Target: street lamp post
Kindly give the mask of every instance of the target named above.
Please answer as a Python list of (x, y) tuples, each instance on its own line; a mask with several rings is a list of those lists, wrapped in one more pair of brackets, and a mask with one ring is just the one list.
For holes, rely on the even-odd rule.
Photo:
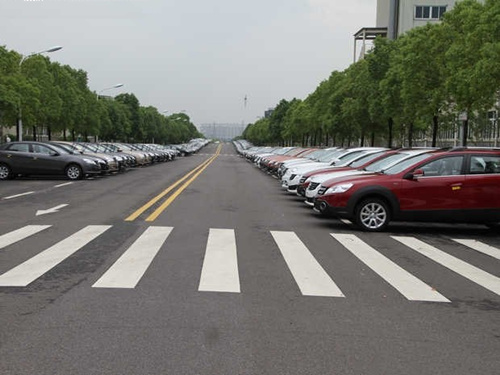
[(125, 84), (120, 83), (118, 84), (116, 84), (110, 87), (105, 88), (101, 90), (97, 93), (97, 99), (99, 99), (99, 95), (103, 92), (107, 90), (118, 88), (123, 86)]
[[(45, 53), (49, 53), (57, 51), (63, 48), (62, 46), (55, 46), (48, 49), (37, 52), (32, 53), (26, 56), (22, 56), (21, 60), (19, 63), (19, 72), (21, 72), (21, 68), (24, 61), (30, 57), (37, 55), (39, 55)], [(21, 99), (19, 103), (18, 114), (18, 119), (16, 133), (17, 131), (17, 140), (22, 142), (23, 138), (23, 133), (22, 116), (22, 112)]]

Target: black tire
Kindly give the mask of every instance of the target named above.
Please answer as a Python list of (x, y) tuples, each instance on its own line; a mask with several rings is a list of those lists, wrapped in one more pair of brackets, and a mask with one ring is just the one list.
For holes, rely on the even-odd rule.
[(485, 225), (491, 229), (500, 229), (500, 222), (496, 222), (498, 223), (486, 223)]
[(81, 167), (77, 164), (72, 164), (68, 165), (65, 170), (65, 174), (68, 179), (71, 180), (79, 180), (83, 178), (83, 172)]
[(14, 176), (11, 169), (7, 164), (1, 163), (0, 164), (0, 180), (6, 180), (14, 178)]
[(383, 199), (375, 198), (367, 198), (357, 205), (355, 212), (355, 222), (362, 230), (372, 232), (379, 232), (386, 229), (390, 221), (390, 214), (388, 205)]

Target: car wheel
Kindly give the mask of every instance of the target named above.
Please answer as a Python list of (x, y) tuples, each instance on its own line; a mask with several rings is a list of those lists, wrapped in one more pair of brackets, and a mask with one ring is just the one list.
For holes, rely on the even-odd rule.
[(0, 180), (4, 180), (11, 179), (14, 177), (12, 173), (11, 169), (8, 165), (1, 163), (0, 164)]
[(78, 180), (83, 178), (83, 173), (82, 169), (79, 165), (75, 164), (71, 164), (66, 168), (65, 173), (68, 179), (73, 180)]
[(356, 224), (364, 230), (373, 232), (382, 231), (388, 226), (390, 219), (388, 205), (383, 200), (376, 198), (369, 198), (364, 200), (356, 207), (355, 218)]

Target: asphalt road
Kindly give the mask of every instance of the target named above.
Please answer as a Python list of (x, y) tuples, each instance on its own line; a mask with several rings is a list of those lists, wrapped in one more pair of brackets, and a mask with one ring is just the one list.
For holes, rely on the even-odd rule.
[[(412, 374), (488, 375), (500, 373), (500, 261), (500, 235), (481, 226), (393, 224), (388, 233), (365, 234), (344, 223), (318, 217), (298, 199), (280, 190), (278, 182), (237, 156), (231, 144), (210, 145), (195, 155), (167, 163), (131, 170), (123, 174), (70, 183), (63, 179), (20, 179), (0, 182), (0, 375), (88, 374), (208, 374), (212, 375), (279, 374)], [(490, 256), (473, 249), (454, 239), (473, 239), (489, 246)], [(10, 233), (26, 227), (38, 232), (16, 241)], [(411, 248), (417, 239), (417, 250), (431, 246), (432, 259)], [(39, 212), (57, 207), (52, 214)]]

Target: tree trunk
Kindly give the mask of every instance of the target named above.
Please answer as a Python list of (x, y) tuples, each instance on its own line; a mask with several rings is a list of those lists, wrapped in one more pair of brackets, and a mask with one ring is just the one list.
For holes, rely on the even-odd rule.
[(413, 147), (413, 132), (414, 126), (413, 122), (410, 122), (408, 132), (408, 146), (409, 148)]
[(33, 131), (33, 141), (37, 141), (37, 131), (36, 126), (34, 126), (32, 127)]
[(393, 119), (391, 116), (388, 120), (388, 133), (389, 131), (388, 138), (388, 148), (392, 148), (393, 136), (393, 128), (394, 122), (393, 124)]
[(436, 147), (437, 143), (438, 125), (438, 116), (436, 115), (434, 116), (433, 117), (433, 124), (432, 143), (431, 147)]
[(467, 147), (468, 134), (469, 122), (468, 117), (463, 121), (462, 138), (462, 145), (463, 147)]
[(371, 135), (371, 140), (370, 144), (371, 142), (371, 147), (374, 147), (375, 145), (375, 132), (372, 132)]
[(75, 135), (75, 131), (73, 128), (71, 132), (72, 137), (72, 141), (75, 142), (76, 140)]
[(362, 131), (360, 141), (360, 147), (364, 147), (365, 138), (365, 134), (364, 131)]
[(49, 125), (47, 128), (48, 139), (49, 141), (53, 140), (51, 138), (51, 128)]

